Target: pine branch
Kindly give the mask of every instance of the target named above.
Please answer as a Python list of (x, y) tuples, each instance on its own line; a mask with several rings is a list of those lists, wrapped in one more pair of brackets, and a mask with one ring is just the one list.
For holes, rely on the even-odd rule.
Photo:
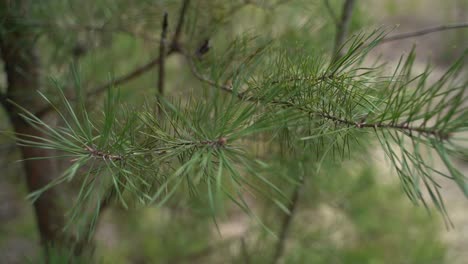
[[(374, 129), (378, 136), (382, 133), (385, 138), (382, 145), (396, 142), (409, 161), (402, 161), (393, 153), (394, 164), (401, 164), (402, 169), (396, 165), (398, 173), (402, 172), (406, 184), (417, 182), (404, 171), (407, 164), (415, 164), (415, 170), (421, 170), (424, 180), (431, 180), (426, 174), (427, 166), (419, 155), (406, 149), (402, 138), (409, 134), (412, 143), (420, 139), (428, 140), (442, 152), (446, 150), (445, 144), (463, 120), (446, 124), (453, 120), (447, 112), (458, 118), (460, 110), (455, 106), (460, 102), (444, 97), (443, 92), (437, 93), (437, 87), (425, 90), (424, 85), (418, 85), (414, 96), (403, 92), (411, 83), (409, 70), (405, 70), (388, 79), (389, 84), (386, 91), (379, 89), (382, 82), (374, 75), (375, 69), (361, 68), (358, 64), (362, 61), (368, 50), (363, 44), (367, 39), (358, 37), (351, 44), (348, 52), (324, 67), (326, 63), (302, 55), (299, 60), (290, 57), (276, 61), (274, 56), (269, 57), (269, 66), (278, 67), (278, 73), (271, 68), (264, 74), (265, 82), (253, 80), (254, 85), (250, 86), (250, 78), (258, 78), (258, 71), (250, 71), (251, 64), (264, 61), (255, 61), (258, 50), (243, 61), (229, 60), (217, 71), (211, 71), (221, 76), (227, 72), (233, 80), (234, 86), (205, 76), (193, 59), (200, 59), (209, 45), (205, 42), (197, 57), (185, 51), (181, 41), (184, 19), (188, 11), (189, 0), (183, 0), (177, 25), (171, 42), (167, 44), (167, 14), (163, 19), (159, 57), (125, 75), (99, 87), (89, 93), (96, 95), (114, 86), (128, 81), (159, 65), (157, 88), (161, 96), (164, 92), (164, 67), (166, 56), (176, 53), (183, 54), (193, 76), (201, 82), (220, 89), (238, 98), (241, 103), (228, 97), (229, 105), (223, 102), (209, 103), (199, 98), (186, 98), (177, 107), (160, 99), (160, 113), (165, 115), (163, 120), (154, 114), (154, 107), (139, 112), (129, 111), (136, 120), (137, 126), (115, 114), (122, 106), (110, 98), (104, 108), (105, 118), (94, 123), (86, 113), (75, 113), (65, 97), (68, 116), (61, 115), (65, 124), (63, 128), (53, 128), (30, 117), (31, 123), (41, 127), (52, 135), (50, 141), (45, 140), (39, 144), (25, 140), (24, 145), (62, 150), (74, 158), (78, 157), (70, 168), (55, 184), (73, 179), (79, 169), (95, 163), (97, 173), (107, 176), (99, 178), (112, 183), (100, 201), (98, 211), (88, 224), (90, 230), (111, 199), (119, 198), (124, 205), (127, 197), (136, 198), (144, 204), (155, 202), (161, 207), (186, 181), (190, 193), (198, 193), (197, 185), (206, 183), (208, 199), (212, 210), (217, 192), (225, 194), (245, 211), (250, 213), (241, 197), (235, 197), (244, 190), (244, 186), (263, 192), (238, 170), (238, 165), (255, 179), (280, 193), (279, 189), (266, 179), (258, 176), (254, 161), (246, 158), (246, 153), (230, 145), (233, 141), (251, 134), (275, 130), (280, 126), (299, 131), (292, 137), (310, 135), (315, 127), (319, 132), (314, 137), (328, 137), (328, 132), (353, 131), (367, 128)], [(283, 220), (273, 264), (282, 257), (292, 219), (299, 199), (300, 185), (294, 191), (288, 208), (290, 212)], [(337, 29), (344, 40), (355, 1), (346, 1), (341, 22), (337, 24)], [(82, 193), (92, 193), (94, 171), (87, 174), (92, 180), (83, 180)], [(443, 98), (436, 106), (439, 115), (423, 113), (421, 109), (429, 109), (434, 97)], [(242, 91), (237, 91), (238, 80), (247, 80), (249, 87)], [(281, 118), (283, 112), (296, 114), (297, 119)], [(425, 124), (432, 116), (438, 123), (430, 127)], [(232, 64), (240, 64), (239, 68), (230, 72)], [(233, 55), (236, 49), (242, 49), (233, 44)], [(393, 146), (388, 146), (389, 153), (393, 151)], [(414, 125), (419, 121), (424, 121), (420, 126)], [(226, 97), (215, 97), (222, 101)], [(373, 39), (370, 46), (377, 44)], [(226, 184), (226, 178), (232, 181)]]
[[(367, 52), (378, 43), (382, 35), (378, 34), (365, 46), (366, 39), (361, 37), (355, 38), (346, 54), (323, 70), (319, 69), (307, 76), (298, 76), (293, 70), (289, 76), (288, 70), (301, 61), (286, 65), (281, 60), (278, 64), (278, 72), (267, 76), (263, 82), (253, 81), (254, 86), (242, 91), (235, 90), (229, 85), (223, 85), (206, 77), (198, 71), (189, 55), (185, 54), (194, 77), (202, 82), (231, 94), (242, 101), (278, 106), (283, 109), (289, 109), (301, 113), (317, 127), (318, 134), (314, 134), (309, 130), (310, 136), (301, 136), (301, 140), (309, 140), (333, 134), (337, 137), (345, 137), (353, 130), (372, 129), (379, 138), (382, 146), (396, 169), (407, 194), (416, 203), (420, 201), (425, 202), (416, 182), (422, 179), (431, 195), (431, 199), (442, 214), (447, 216), (441, 196), (437, 194), (439, 186), (432, 178), (433, 173), (455, 180), (468, 197), (465, 178), (451, 163), (447, 157), (448, 147), (454, 134), (465, 129), (466, 119), (466, 108), (461, 107), (465, 97), (466, 82), (459, 85), (455, 83), (463, 65), (463, 57), (458, 60), (438, 81), (430, 85), (426, 84), (429, 69), (413, 78), (411, 72), (415, 53), (410, 54), (405, 62), (400, 61), (394, 75), (377, 82), (372, 79), (377, 69), (362, 68), (358, 65)], [(444, 160), (450, 175), (434, 170), (421, 155), (419, 150), (423, 147), (427, 147), (438, 152)], [(414, 150), (410, 152), (404, 140), (405, 135), (409, 137)], [(333, 126), (326, 122), (315, 123), (315, 120), (328, 120), (334, 122)], [(398, 148), (403, 154), (403, 160), (394, 153)], [(380, 87), (382, 83), (386, 89), (377, 92), (374, 87)], [(389, 142), (394, 142), (396, 146), (392, 146)], [(345, 134), (341, 136), (334, 133)]]
[(420, 30), (412, 32), (405, 33), (393, 35), (382, 39), (379, 44), (394, 41), (415, 37), (422, 36), (428, 34), (444, 31), (458, 29), (463, 29), (468, 28), (468, 22), (464, 22), (464, 23), (453, 24), (443, 25), (436, 26)]
[[(429, 135), (441, 140), (446, 140), (450, 138), (451, 134), (443, 131), (429, 129), (422, 126), (417, 127), (411, 126), (406, 122), (398, 124), (394, 123), (368, 123), (364, 120), (354, 121), (340, 118), (323, 112), (313, 111), (310, 110), (305, 107), (299, 106), (287, 101), (273, 100), (270, 103), (284, 107), (290, 107), (304, 112), (310, 115), (331, 120), (344, 125), (352, 126), (356, 128), (391, 129), (402, 131), (408, 135), (412, 135), (415, 133), (419, 133), (425, 135)], [(235, 93), (230, 85), (222, 85), (206, 77), (199, 73), (189, 55), (184, 54), (187, 59), (191, 72), (197, 79), (214, 87), (216, 87), (228, 93)], [(301, 80), (301, 81), (308, 80), (312, 80), (314, 85), (318, 85), (319, 83), (328, 79), (332, 79), (335, 77), (331, 75), (324, 75), (314, 78), (290, 78), (285, 82)], [(239, 91), (236, 95), (239, 99), (252, 102), (261, 102), (263, 99), (245, 95), (247, 94)], [(282, 81), (277, 80), (272, 82), (272, 84), (277, 84)]]
[[(161, 37), (160, 56), (151, 60), (146, 64), (117, 79), (93, 89), (86, 94), (86, 98), (97, 95), (110, 88), (127, 82), (140, 76), (159, 64), (160, 66), (159, 71), (158, 90), (161, 95), (164, 91), (164, 64), (166, 55), (170, 55), (178, 52), (180, 45), (179, 43), (181, 32), (189, 1), (184, 0), (177, 26), (176, 33), (171, 43), (169, 51), (166, 51), (166, 38), (168, 25), (167, 20), (167, 14), (164, 15)], [(117, 186), (112, 186), (106, 191), (104, 195), (98, 203), (97, 212), (85, 225), (85, 235), (75, 243), (75, 251), (79, 253), (83, 251), (92, 235), (92, 231), (99, 220), (103, 211), (108, 208), (112, 200), (116, 195), (120, 197), (123, 190), (116, 190), (116, 188), (123, 188), (127, 178), (123, 178), (124, 182)], [(99, 150), (86, 144), (84, 150), (92, 157), (99, 160), (108, 161), (112, 164), (123, 161), (125, 157), (119, 154), (113, 154)], [(181, 144), (184, 147), (191, 145), (197, 147), (201, 145), (205, 146), (210, 145), (217, 148), (223, 146), (228, 142), (224, 137), (213, 141), (189, 142), (185, 142)], [(52, 110), (56, 110), (53, 104), (49, 104), (47, 107), (39, 111), (36, 116), (41, 116)], [(68, 178), (73, 177), (76, 172), (72, 170), (70, 174), (66, 173), (61, 178)], [(47, 129), (51, 129), (44, 123), (41, 124), (37, 117), (29, 120), (33, 122), (39, 122), (38, 125), (45, 125)], [(153, 151), (159, 155), (166, 154), (168, 149), (158, 151)], [(46, 144), (46, 148), (61, 148), (57, 145), (47, 146), (47, 141), (42, 144)], [(63, 180), (59, 179), (55, 183), (51, 183), (50, 186), (60, 183)], [(77, 161), (81, 162), (80, 158), (76, 158), (71, 161)], [(60, 140), (66, 140), (62, 136), (58, 136)], [(59, 135), (57, 131), (50, 131), (54, 134)], [(40, 190), (42, 191), (35, 195), (39, 195), (45, 190)], [(32, 142), (23, 142), (27, 144)]]

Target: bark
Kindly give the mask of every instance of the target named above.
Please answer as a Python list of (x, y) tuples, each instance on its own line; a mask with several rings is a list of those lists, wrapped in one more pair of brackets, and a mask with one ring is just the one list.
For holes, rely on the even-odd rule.
[[(7, 80), (7, 88), (6, 97), (34, 113), (44, 105), (37, 94), (40, 84), (40, 66), (38, 57), (36, 53), (33, 35), (28, 28), (21, 25), (22, 19), (28, 18), (28, 0), (20, 0), (12, 1), (6, 0), (0, 0), (0, 16), (2, 20), (0, 24), (1, 31), (0, 40), (0, 50), (2, 59), (4, 63)], [(37, 225), (43, 245), (47, 250), (50, 246), (59, 247), (64, 245), (65, 237), (62, 231), (64, 220), (64, 211), (60, 204), (61, 200), (58, 189), (52, 188), (44, 193), (34, 204)], [(28, 191), (32, 192), (42, 188), (50, 182), (56, 175), (56, 168), (54, 160), (48, 159), (31, 160), (31, 158), (52, 156), (52, 153), (48, 150), (26, 147), (18, 147), (22, 155)], [(25, 134), (40, 137), (46, 137), (43, 133), (35, 129), (23, 120), (19, 115), (19, 109), (7, 103), (3, 103), (15, 132), (19, 134)]]

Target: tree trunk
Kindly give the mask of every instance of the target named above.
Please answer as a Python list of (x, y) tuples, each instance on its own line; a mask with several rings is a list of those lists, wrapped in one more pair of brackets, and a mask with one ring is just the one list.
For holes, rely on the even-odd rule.
[[(37, 94), (40, 84), (40, 64), (36, 53), (33, 33), (20, 23), (28, 18), (28, 0), (0, 0), (0, 16), (2, 20), (0, 24), (0, 43), (1, 55), (4, 62), (7, 79), (7, 90), (6, 97), (32, 112), (38, 111), (44, 104)], [(61, 200), (58, 189), (52, 188), (44, 193), (34, 204), (36, 218), (41, 240), (46, 250), (51, 246), (60, 247), (65, 244), (65, 237), (62, 231), (64, 220), (64, 211), (60, 204)], [(34, 160), (30, 158), (51, 156), (53, 154), (48, 150), (26, 147), (19, 147), (24, 161), (23, 161), (28, 189), (31, 192), (42, 188), (50, 182), (56, 175), (56, 168), (54, 160), (48, 159)], [(46, 136), (28, 124), (19, 115), (19, 109), (7, 103), (3, 103), (15, 132), (19, 134), (25, 134), (40, 137)]]

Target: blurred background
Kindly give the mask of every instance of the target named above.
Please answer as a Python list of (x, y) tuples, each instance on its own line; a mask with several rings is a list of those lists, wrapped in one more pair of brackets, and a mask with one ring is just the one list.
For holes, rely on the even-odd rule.
[[(468, 201), (454, 183), (441, 178), (442, 192), (453, 227), (448, 226), (437, 212), (413, 205), (405, 195), (394, 172), (379, 149), (369, 146), (368, 152), (343, 163), (339, 169), (331, 165), (310, 180), (302, 191), (300, 202), (287, 241), (282, 263), (468, 263)], [(67, 83), (70, 63), (79, 63), (84, 86), (94, 86), (116, 76), (120, 76), (157, 55), (162, 9), (168, 11), (173, 24), (181, 1), (106, 1), (69, 1), (49, 0), (34, 4), (31, 19), (24, 22), (37, 29), (45, 93), (54, 93), (47, 89), (49, 76)], [(141, 208), (126, 210), (116, 205), (105, 212), (97, 228), (95, 258), (95, 263), (269, 263), (275, 240), (253, 219), (233, 205), (228, 205), (226, 215), (218, 219), (219, 234), (203, 201), (185, 200), (160, 208)], [(286, 1), (273, 8), (270, 1), (253, 1), (235, 10), (227, 7), (236, 6), (228, 1), (200, 1), (198, 19), (205, 21), (206, 26), (196, 35), (187, 34), (185, 41), (195, 47), (210, 35), (213, 47), (227, 45), (225, 40), (247, 31), (253, 34), (290, 34), (291, 40), (307, 34), (307, 43), (317, 50), (331, 53), (334, 34), (334, 26), (324, 1)], [(0, 263), (39, 263), (39, 238), (32, 207), (25, 197), (27, 193), (20, 156), (13, 140), (5, 136), (0, 136)], [(390, 35), (414, 31), (429, 27), (468, 21), (468, 0), (357, 0), (351, 24), (351, 33), (381, 27), (390, 30)], [(459, 29), (433, 33), (422, 36), (384, 43), (372, 51), (369, 61), (379, 58), (387, 63), (390, 72), (402, 55), (409, 53), (414, 45), (417, 57), (416, 72), (431, 64), (434, 80), (468, 48), (468, 29)], [(167, 69), (168, 95), (183, 96), (185, 88), (196, 86), (181, 58), (169, 57)], [(156, 78), (156, 69), (121, 86), (123, 97), (128, 104), (141, 104), (148, 94), (153, 94)], [(266, 225), (276, 231), (282, 217), (270, 202), (252, 199), (248, 202)], [(0, 131), (11, 131), (7, 115), (0, 112)], [(295, 175), (295, 165), (285, 162), (278, 170)], [(332, 0), (329, 4), (338, 15), (343, 1)], [(468, 173), (468, 159), (456, 161)], [(2, 71), (0, 75), (0, 88), (5, 89), (6, 78)], [(89, 25), (105, 25), (98, 29), (87, 28)], [(192, 30), (188, 25), (186, 31)]]

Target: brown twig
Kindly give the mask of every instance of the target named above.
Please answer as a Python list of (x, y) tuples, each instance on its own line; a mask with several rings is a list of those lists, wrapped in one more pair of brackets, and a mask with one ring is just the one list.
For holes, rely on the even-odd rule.
[[(140, 67), (121, 77), (111, 81), (96, 88), (91, 90), (87, 95), (88, 96), (93, 96), (98, 95), (105, 91), (109, 88), (116, 86), (118, 86), (134, 79), (140, 76), (159, 64), (160, 62), (160, 57), (158, 57), (151, 60), (147, 63)], [(169, 51), (167, 55), (169, 55), (173, 53), (173, 51)]]
[(412, 32), (402, 33), (403, 34), (398, 34), (384, 38), (379, 42), (379, 44), (409, 38), (421, 36), (432, 33), (449, 30), (457, 29), (468, 28), (468, 21), (463, 23), (445, 25), (441, 25), (424, 29)]
[(92, 147), (86, 146), (85, 146), (84, 150), (88, 151), (89, 155), (95, 158), (99, 159), (116, 161), (120, 161), (124, 159), (125, 158), (121, 155), (118, 155), (104, 152), (96, 149)]
[(340, 49), (343, 44), (345, 39), (348, 35), (349, 25), (351, 21), (352, 13), (354, 8), (355, 0), (346, 0), (343, 6), (341, 17), (341, 18), (336, 25), (336, 31), (334, 47), (333, 51), (334, 57), (334, 62), (342, 56), (341, 51)]
[[(112, 80), (93, 89), (86, 93), (87, 98), (96, 96), (100, 94), (110, 88), (116, 86), (123, 84), (136, 78), (147, 72), (159, 64), (160, 58), (158, 57), (151, 60), (147, 63), (118, 78)], [(38, 117), (41, 117), (53, 110), (54, 110), (53, 106), (49, 104), (34, 114)], [(171, 54), (175, 51), (170, 50), (167, 55)]]
[(416, 127), (414, 126), (410, 126), (409, 123), (405, 122), (398, 124), (393, 122), (389, 123), (366, 123), (365, 119), (359, 121), (355, 121), (344, 119), (325, 113), (321, 112), (313, 111), (304, 107), (297, 106), (290, 102), (284, 101), (273, 101), (272, 103), (279, 105), (290, 107), (306, 112), (311, 115), (323, 118), (337, 122), (345, 125), (352, 126), (358, 128), (391, 129), (398, 130), (410, 136), (411, 136), (415, 133), (432, 136), (438, 139), (442, 140), (446, 140), (450, 138), (451, 134), (436, 130), (432, 130), (428, 129), (423, 126)]
[(415, 127), (411, 126), (407, 123), (402, 123), (398, 124), (392, 123), (366, 123), (365, 121), (357, 122), (336, 117), (328, 114), (322, 113), (316, 113), (316, 115), (320, 116), (327, 119), (343, 124), (356, 127), (357, 128), (380, 128), (393, 129), (402, 131), (407, 132), (410, 136), (414, 133), (416, 133), (433, 136), (441, 140), (447, 140), (451, 136), (450, 134), (435, 130), (430, 130), (424, 127)]
[(182, 32), (184, 24), (184, 22), (190, 2), (190, 0), (183, 0), (183, 2), (180, 10), (178, 22), (176, 26), (176, 29), (172, 40), (171, 49), (178, 50), (180, 49), (180, 39)]
[(190, 56), (185, 54), (185, 56), (188, 62), (190, 69), (192, 73), (197, 79), (210, 85), (221, 89), (228, 92), (233, 92), (232, 86), (230, 85), (222, 85), (210, 79), (205, 77), (200, 73), (198, 71), (191, 58), (190, 57)]

